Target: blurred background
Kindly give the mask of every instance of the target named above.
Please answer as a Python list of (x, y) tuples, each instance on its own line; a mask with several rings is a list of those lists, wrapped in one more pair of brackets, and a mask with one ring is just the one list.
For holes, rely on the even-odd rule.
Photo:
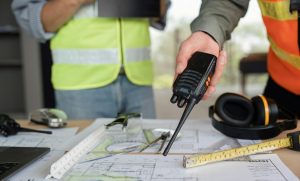
[[(247, 69), (247, 73), (244, 90), (242, 88), (242, 73), (240, 70), (240, 63), (242, 58), (254, 53), (265, 53), (268, 49), (268, 43), (264, 26), (261, 18), (261, 14), (258, 6), (257, 1), (250, 1), (249, 9), (245, 17), (241, 19), (238, 26), (233, 32), (231, 40), (226, 42), (224, 48), (227, 52), (228, 60), (223, 76), (217, 87), (217, 91), (209, 100), (200, 102), (191, 113), (190, 118), (196, 118), (207, 116), (208, 112), (208, 107), (213, 104), (219, 95), (225, 92), (229, 92), (244, 93), (246, 96), (251, 97), (258, 94), (261, 94), (264, 89), (264, 85), (267, 79), (267, 75), (264, 68), (260, 67), (260, 63), (256, 64), (252, 73), (249, 73), (253, 70)], [(159, 118), (179, 118), (183, 110), (174, 105), (170, 104), (169, 99), (172, 93), (171, 88), (174, 77), (174, 72), (176, 56), (180, 43), (190, 35), (190, 23), (198, 14), (201, 0), (188, 0), (184, 1), (180, 0), (172, 0), (172, 4), (168, 13), (167, 26), (163, 32), (152, 29), (152, 56), (155, 63), (155, 81), (154, 85), (155, 89), (157, 111)], [(247, 64), (245, 68), (250, 68)]]
[[(11, 115), (16, 118), (26, 118), (28, 113), (37, 108), (54, 106), (53, 92), (50, 81), (50, 76), (51, 56), (48, 48), (48, 44), (40, 44), (29, 35), (18, 27), (10, 8), (11, 0), (0, 0), (0, 113), (6, 113)], [(262, 23), (260, 12), (256, 1), (250, 1), (250, 6), (246, 16), (242, 19), (232, 35), (231, 40), (226, 43), (224, 47), (228, 55), (228, 61), (225, 71), (221, 80), (217, 87), (216, 93), (206, 101), (201, 101), (194, 109), (190, 116), (191, 119), (196, 119), (200, 117), (207, 117), (208, 111), (208, 107), (213, 104), (219, 95), (225, 92), (231, 92), (242, 93), (249, 97), (262, 93), (267, 77), (264, 66), (259, 68), (260, 64), (253, 64), (256, 66), (246, 66), (246, 70), (241, 68), (241, 60), (248, 55), (255, 53), (265, 53), (268, 48), (268, 44), (264, 27)], [(190, 23), (197, 15), (199, 11), (201, 0), (172, 0), (172, 4), (169, 10), (167, 18), (167, 25), (164, 31), (159, 31), (151, 28), (152, 50), (152, 57), (155, 67), (155, 80), (154, 84), (157, 114), (157, 118), (166, 119), (178, 119), (183, 111), (175, 105), (171, 104), (169, 100), (172, 93), (172, 84), (174, 77), (174, 72), (176, 56), (180, 43), (190, 35)]]

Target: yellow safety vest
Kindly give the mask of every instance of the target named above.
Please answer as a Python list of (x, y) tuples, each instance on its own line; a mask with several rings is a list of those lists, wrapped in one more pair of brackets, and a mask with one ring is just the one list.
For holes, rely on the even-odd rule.
[(96, 14), (86, 13), (92, 11), (83, 11), (96, 7), (92, 5), (83, 7), (71, 20), (60, 29), (51, 41), (51, 48), (53, 60), (52, 73), (52, 82), (55, 89), (66, 90), (73, 90), (102, 87), (116, 80), (122, 65), (125, 69), (126, 75), (131, 82), (138, 85), (151, 85), (153, 81), (153, 66), (150, 57), (150, 46), (149, 23), (148, 19), (134, 18), (119, 19), (117, 18), (99, 18)]

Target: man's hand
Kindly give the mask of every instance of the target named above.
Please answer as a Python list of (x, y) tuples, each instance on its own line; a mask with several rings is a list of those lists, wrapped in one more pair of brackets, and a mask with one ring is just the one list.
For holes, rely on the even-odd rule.
[(43, 27), (46, 32), (55, 32), (66, 23), (68, 22), (81, 6), (91, 3), (95, 2), (95, 0), (49, 0), (45, 5), (42, 10), (41, 15), (41, 19)]
[(195, 32), (187, 39), (181, 44), (178, 55), (177, 54), (176, 65), (176, 76), (181, 73), (182, 73), (185, 68), (186, 68), (188, 61), (194, 52), (198, 51), (212, 54), (218, 57), (215, 72), (213, 76), (209, 86), (203, 98), (205, 100), (212, 94), (214, 93), (216, 89), (215, 87), (218, 82), (220, 79), (224, 68), (227, 61), (227, 59), (225, 51), (220, 52), (220, 48), (216, 41), (210, 36), (206, 33), (202, 32)]

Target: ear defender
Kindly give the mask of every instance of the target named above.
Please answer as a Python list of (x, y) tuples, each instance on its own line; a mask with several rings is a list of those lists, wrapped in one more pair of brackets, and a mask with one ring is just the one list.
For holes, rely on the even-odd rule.
[(243, 127), (251, 125), (251, 124), (256, 125), (267, 125), (276, 121), (278, 113), (278, 109), (276, 104), (272, 99), (268, 99), (263, 96), (254, 96), (251, 100), (241, 95), (233, 93), (225, 93), (220, 96), (217, 100), (214, 108), (216, 113), (222, 120), (231, 125), (236, 126)]
[(293, 114), (283, 118), (287, 120), (277, 121), (279, 118), (279, 112), (286, 112), (285, 110), (279, 109), (279, 106), (273, 100), (266, 97), (262, 95), (256, 96), (250, 99), (244, 96), (238, 94), (232, 93), (224, 93), (217, 99), (214, 106), (210, 106), (209, 111), (209, 117), (211, 118), (213, 127), (224, 134), (231, 137), (242, 139), (266, 139), (274, 137), (281, 133), (282, 131), (297, 128), (297, 119)]
[(251, 100), (255, 109), (253, 124), (254, 123), (257, 125), (263, 125), (267, 126), (267, 125), (275, 123), (278, 117), (279, 113), (278, 108), (274, 100), (266, 97), (262, 95), (260, 95), (252, 98)]
[(250, 100), (247, 98), (243, 96), (233, 93), (223, 93), (217, 100), (215, 104), (214, 109), (215, 112), (222, 120), (231, 125), (241, 127), (249, 125), (253, 118), (254, 112), (254, 108)]

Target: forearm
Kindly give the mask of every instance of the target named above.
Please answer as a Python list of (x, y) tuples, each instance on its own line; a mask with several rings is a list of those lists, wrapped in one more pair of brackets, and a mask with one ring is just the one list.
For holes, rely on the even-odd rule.
[(202, 31), (207, 33), (213, 37), (221, 47), (226, 40), (230, 39), (230, 35), (239, 22), (240, 18), (244, 16), (248, 8), (249, 0), (203, 0), (202, 3), (199, 16), (192, 22), (191, 26), (192, 32)]
[(46, 3), (42, 10), (41, 15), (41, 21), (44, 28), (46, 32), (55, 32), (63, 25), (72, 18), (72, 17), (81, 6), (83, 3), (79, 0), (52, 0), (47, 3)]

